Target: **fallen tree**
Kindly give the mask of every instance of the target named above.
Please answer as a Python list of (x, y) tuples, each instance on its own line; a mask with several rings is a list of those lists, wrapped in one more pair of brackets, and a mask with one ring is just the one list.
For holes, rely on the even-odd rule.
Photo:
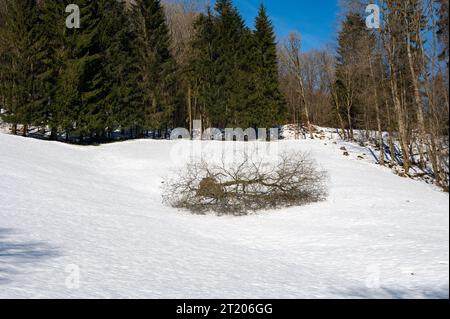
[(222, 215), (229, 214), (242, 215), (259, 210), (298, 206), (323, 200), (326, 196), (325, 173), (317, 169), (315, 162), (305, 153), (282, 153), (275, 162), (264, 162), (260, 159), (256, 160), (244, 152), (238, 157), (241, 159), (228, 163), (222, 160), (218, 165), (201, 159), (191, 162), (173, 175), (177, 177), (165, 179), (163, 186), (163, 199), (165, 203), (177, 208), (187, 209), (194, 213), (201, 214), (212, 212)]

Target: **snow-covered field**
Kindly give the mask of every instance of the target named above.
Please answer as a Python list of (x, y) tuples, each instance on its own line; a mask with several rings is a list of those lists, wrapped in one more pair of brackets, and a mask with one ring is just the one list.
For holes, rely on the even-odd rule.
[(430, 185), (394, 175), (391, 171), (352, 156), (344, 157), (339, 145), (317, 140), (279, 141), (280, 149), (311, 151), (312, 155), (328, 173), (330, 194), (327, 201), (306, 206), (242, 217), (196, 216), (164, 206), (161, 201), (161, 180), (174, 164), (170, 155), (175, 142), (163, 141), (137, 141), (89, 147), (67, 145), (0, 134), (0, 298), (26, 297), (45, 298), (118, 298), (122, 297), (157, 298), (449, 298), (449, 196)]

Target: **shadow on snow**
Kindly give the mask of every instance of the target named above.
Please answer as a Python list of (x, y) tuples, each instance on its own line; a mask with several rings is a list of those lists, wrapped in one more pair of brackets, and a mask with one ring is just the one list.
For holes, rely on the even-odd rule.
[(441, 286), (431, 287), (427, 287), (395, 288), (387, 288), (381, 287), (378, 289), (358, 288), (342, 289), (338, 294), (344, 298), (373, 299), (408, 299), (412, 298), (429, 299), (449, 299), (449, 289), (448, 285), (443, 285)]
[(58, 250), (46, 243), (37, 241), (27, 242), (18, 242), (13, 239), (13, 235), (18, 233), (12, 229), (0, 227), (0, 285), (10, 283), (14, 275), (19, 273), (25, 266), (29, 266), (49, 258), (60, 256)]

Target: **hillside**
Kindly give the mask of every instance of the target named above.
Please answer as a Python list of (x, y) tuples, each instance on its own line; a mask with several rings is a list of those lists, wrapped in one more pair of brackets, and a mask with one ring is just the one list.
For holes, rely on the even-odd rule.
[[(196, 216), (164, 206), (161, 201), (160, 187), (162, 179), (174, 165), (170, 160), (171, 149), (175, 142), (146, 140), (87, 147), (68, 145), (0, 134), (0, 298), (24, 297), (45, 298), (87, 297), (92, 298), (136, 297), (141, 298), (363, 298), (448, 298), (449, 262), (449, 195), (425, 183), (395, 176), (391, 171), (352, 157), (344, 157), (338, 145), (324, 145), (324, 141), (279, 141), (281, 149), (308, 151), (329, 174), (329, 196), (327, 201), (306, 206), (242, 217)], [(79, 285), (73, 285), (74, 268), (79, 270)]]

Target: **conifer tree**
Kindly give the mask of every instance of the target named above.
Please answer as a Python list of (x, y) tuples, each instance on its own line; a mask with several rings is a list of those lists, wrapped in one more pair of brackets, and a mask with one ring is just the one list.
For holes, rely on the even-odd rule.
[(42, 121), (41, 125), (45, 127), (48, 126), (51, 132), (50, 139), (56, 139), (58, 131), (60, 131), (60, 125), (63, 117), (67, 116), (67, 113), (63, 113), (56, 101), (57, 92), (58, 90), (59, 78), (63, 64), (64, 39), (65, 25), (64, 9), (67, 1), (47, 1), (39, 2), (39, 13), (40, 29), (39, 36), (36, 40), (39, 61), (40, 61), (37, 79), (38, 78), (40, 85), (40, 95), (36, 102), (38, 106), (42, 111)]
[(159, 0), (140, 0), (136, 2), (139, 15), (138, 18), (141, 25), (139, 43), (141, 49), (140, 58), (141, 86), (143, 93), (143, 105), (145, 114), (143, 126), (147, 129), (164, 129), (171, 123), (174, 107), (176, 92), (176, 65), (170, 51), (170, 37), (163, 8)]
[(96, 135), (102, 135), (104, 131), (106, 119), (105, 90), (106, 77), (103, 69), (104, 63), (104, 45), (102, 37), (105, 16), (108, 12), (105, 7), (108, 0), (102, 0), (92, 1), (84, 0), (87, 1), (82, 9), (81, 20), (81, 27), (77, 37), (75, 48), (77, 55), (76, 62), (82, 70), (82, 75), (80, 83), (80, 88), (82, 107), (78, 120), (79, 122), (78, 131), (83, 134)]
[(193, 58), (191, 62), (193, 75), (192, 77), (194, 90), (201, 108), (201, 112), (207, 125), (216, 127), (239, 126), (245, 126), (248, 122), (249, 96), (252, 91), (250, 55), (252, 39), (250, 30), (246, 28), (241, 16), (230, 0), (218, 0), (214, 8), (214, 14), (209, 8), (206, 15), (201, 15), (196, 22), (196, 38), (193, 42)]
[(106, 77), (104, 85), (106, 93), (105, 100), (106, 121), (105, 125), (109, 133), (115, 129), (136, 131), (138, 124), (142, 125), (144, 123), (139, 123), (143, 116), (142, 92), (139, 89), (139, 60), (137, 27), (135, 7), (128, 7), (125, 2), (121, 2), (113, 1), (108, 3), (106, 10), (106, 18), (104, 26), (103, 45), (105, 48), (104, 54), (105, 54), (104, 70)]
[(103, 54), (102, 37), (106, 0), (93, 1), (81, 0), (78, 3), (81, 13), (81, 27), (77, 29), (66, 29), (64, 35), (64, 50), (61, 55), (64, 63), (58, 82), (58, 93), (56, 97), (61, 113), (65, 115), (61, 122), (67, 133), (73, 132), (83, 138), (103, 135), (106, 121), (105, 102), (105, 79)]
[(230, 0), (220, 0), (216, 2), (215, 10), (217, 14), (215, 31), (217, 37), (216, 41), (217, 46), (216, 50), (218, 55), (216, 71), (216, 80), (221, 94), (212, 106), (210, 106), (210, 114), (212, 121), (220, 127), (233, 126), (245, 126), (248, 104), (248, 96), (250, 92), (247, 90), (250, 78), (249, 75), (251, 68), (248, 63), (250, 31), (246, 27), (242, 18), (239, 13)]
[(37, 4), (35, 0), (28, 0), (18, 1), (6, 0), (6, 8), (4, 25), (1, 31), (1, 37), (6, 49), (6, 53), (3, 58), (5, 61), (2, 68), (2, 73), (5, 81), (2, 87), (4, 94), (6, 107), (3, 116), (5, 120), (13, 124), (13, 129), (14, 133), (17, 124), (23, 124), (23, 135), (27, 134), (28, 126), (37, 123), (41, 118), (40, 111), (35, 102), (37, 98), (39, 84), (37, 79), (38, 65), (39, 64), (35, 39), (39, 36), (39, 29)]
[(201, 115), (204, 122), (209, 122), (205, 125), (211, 125), (209, 118), (209, 109), (215, 102), (219, 91), (216, 82), (215, 70), (217, 67), (217, 57), (216, 42), (215, 20), (209, 7), (205, 14), (200, 14), (194, 24), (195, 37), (192, 43), (192, 55), (190, 59), (190, 66), (189, 70), (191, 85), (196, 102), (197, 112)]
[(200, 15), (196, 23), (196, 37), (193, 43), (193, 57), (191, 63), (192, 83), (204, 116), (208, 125), (223, 127), (233, 126), (240, 127), (270, 127), (278, 123), (283, 119), (284, 107), (283, 99), (278, 86), (278, 70), (275, 38), (272, 26), (262, 5), (257, 21), (257, 30), (253, 33), (246, 27), (241, 16), (230, 0), (218, 0), (214, 8), (214, 14), (208, 9), (207, 14)]
[(282, 122), (284, 120), (286, 104), (283, 97), (279, 89), (277, 52), (275, 36), (272, 24), (268, 16), (264, 5), (260, 5), (258, 17), (256, 19), (256, 29), (254, 33), (256, 50), (254, 59), (255, 69), (254, 73), (256, 86), (255, 91), (255, 110), (251, 113), (255, 116), (252, 120), (253, 126), (264, 127), (271, 127)]
[(6, 44), (3, 38), (2, 34), (5, 29), (6, 6), (4, 1), (3, 3), (0, 3), (0, 112), (6, 107), (5, 84), (7, 80), (6, 75), (6, 70), (5, 66), (7, 65), (7, 55), (8, 53), (6, 49)]

